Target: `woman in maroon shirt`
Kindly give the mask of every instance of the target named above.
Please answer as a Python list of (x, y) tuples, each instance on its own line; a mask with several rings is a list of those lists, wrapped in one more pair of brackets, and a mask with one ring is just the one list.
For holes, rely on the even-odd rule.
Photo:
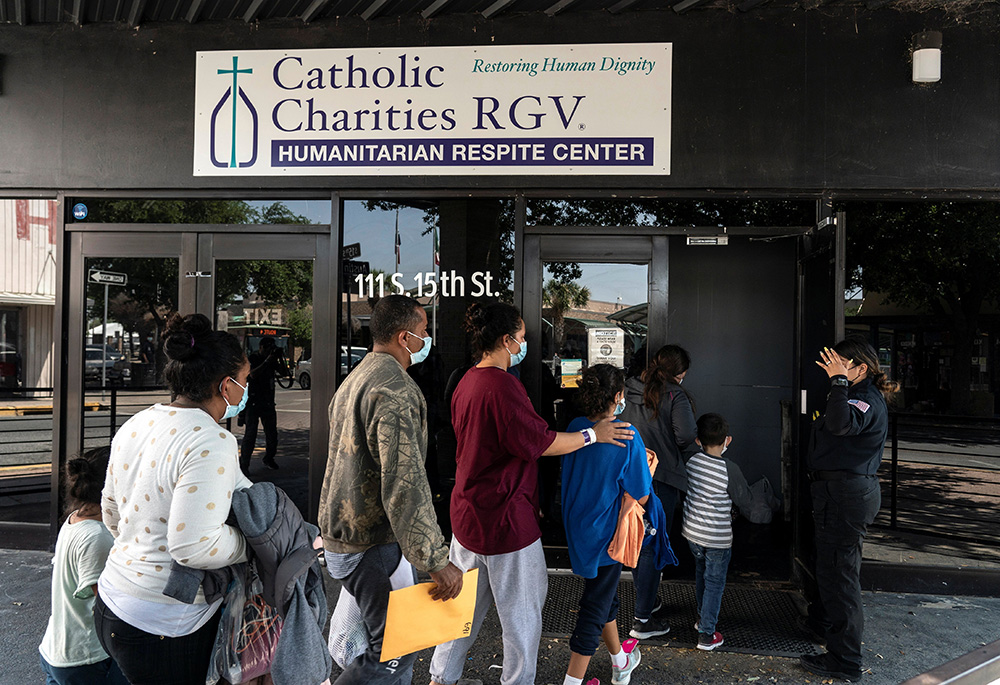
[(541, 613), (547, 590), (547, 575), (538, 518), (537, 461), (540, 456), (568, 454), (596, 441), (620, 445), (633, 437), (628, 424), (608, 418), (583, 431), (571, 433), (553, 432), (534, 410), (521, 382), (507, 370), (522, 361), (526, 353), (525, 326), (516, 307), (503, 303), (473, 304), (466, 314), (466, 328), (472, 339), (474, 358), (481, 360), (464, 375), (454, 394), (451, 409), (457, 440), (456, 481), (451, 500), (452, 539), (450, 554), (452, 562), (462, 570), (479, 569), (476, 610), (470, 636), (437, 647), (429, 670), (434, 684), (452, 685), (460, 679), (466, 658), (490, 605), (495, 601), (502, 626), (504, 651), (501, 685), (533, 685), (541, 630)]

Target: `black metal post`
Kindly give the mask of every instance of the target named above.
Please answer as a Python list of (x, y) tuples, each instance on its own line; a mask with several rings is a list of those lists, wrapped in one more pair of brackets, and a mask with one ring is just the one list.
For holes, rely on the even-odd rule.
[(116, 425), (117, 421), (117, 387), (112, 386), (111, 391), (110, 423), (109, 432), (109, 444), (113, 440), (117, 427)]
[(890, 496), (891, 500), (890, 511), (890, 528), (894, 530), (897, 528), (897, 500), (898, 478), (898, 419), (897, 415), (894, 411), (891, 415), (891, 477)]

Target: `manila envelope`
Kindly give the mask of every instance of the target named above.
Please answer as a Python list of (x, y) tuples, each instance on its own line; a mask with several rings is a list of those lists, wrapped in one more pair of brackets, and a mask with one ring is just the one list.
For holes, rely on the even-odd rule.
[(464, 573), (462, 589), (458, 597), (444, 602), (432, 600), (428, 590), (434, 583), (422, 583), (390, 592), (380, 661), (385, 662), (430, 647), (445, 643), (471, 634), (478, 584), (478, 568)]

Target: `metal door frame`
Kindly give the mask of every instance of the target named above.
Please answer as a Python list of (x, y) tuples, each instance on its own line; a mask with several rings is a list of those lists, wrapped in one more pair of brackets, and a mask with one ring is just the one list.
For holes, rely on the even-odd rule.
[[(654, 349), (667, 341), (669, 265), (669, 247), (667, 234), (645, 227), (566, 227), (532, 226), (523, 228), (523, 239), (516, 243), (523, 258), (521, 266), (520, 289), (515, 292), (525, 325), (527, 339), (541, 341), (542, 311), (542, 292), (545, 263), (557, 261), (593, 263), (644, 264), (649, 268), (647, 349)], [(522, 377), (529, 394), (536, 406), (541, 395), (541, 377), (533, 371), (541, 364), (541, 344), (529, 345)], [(654, 317), (653, 312), (663, 313)]]
[[(216, 259), (313, 260), (313, 350), (314, 368), (310, 407), (309, 488), (309, 520), (316, 520), (319, 490), (325, 469), (329, 428), (326, 398), (333, 396), (338, 340), (336, 322), (336, 284), (339, 277), (338, 241), (331, 234), (331, 225), (254, 225), (250, 226), (165, 224), (64, 224), (67, 260), (59, 275), (56, 317), (62, 321), (61, 334), (56, 337), (56, 386), (65, 390), (56, 394), (53, 423), (52, 496), (50, 510), (50, 540), (55, 541), (61, 510), (62, 467), (69, 455), (79, 451), (83, 443), (84, 367), (70, 361), (83, 359), (85, 325), (86, 259), (90, 257), (149, 258), (178, 258), (178, 312), (202, 312), (214, 321), (214, 272)], [(334, 226), (339, 225), (339, 200), (334, 197)]]
[(197, 246), (197, 234), (179, 231), (157, 232), (155, 239), (132, 228), (127, 233), (112, 230), (88, 232), (67, 231), (68, 261), (60, 294), (64, 296), (65, 324), (56, 340), (59, 378), (58, 387), (66, 389), (54, 399), (58, 416), (53, 416), (53, 433), (52, 491), (50, 521), (53, 539), (57, 535), (60, 516), (62, 475), (61, 468), (68, 456), (82, 450), (84, 434), (82, 409), (84, 397), (84, 348), (86, 293), (86, 259), (90, 257), (148, 258), (178, 258), (178, 310), (195, 310), (195, 286), (182, 277), (185, 271), (194, 271)]
[[(814, 565), (814, 535), (808, 482), (805, 464), (811, 430), (813, 413), (824, 411), (830, 384), (825, 375), (816, 371), (815, 363), (821, 345), (832, 345), (845, 338), (846, 234), (847, 218), (844, 212), (833, 213), (832, 200), (817, 201), (817, 224), (810, 232), (799, 238), (796, 260), (795, 364), (793, 370), (793, 396), (791, 416), (791, 447), (793, 457), (788, 464), (789, 484), (789, 506), (792, 512), (792, 575), (810, 597), (816, 592), (812, 569)], [(808, 274), (818, 272), (831, 286), (827, 289), (810, 289)]]

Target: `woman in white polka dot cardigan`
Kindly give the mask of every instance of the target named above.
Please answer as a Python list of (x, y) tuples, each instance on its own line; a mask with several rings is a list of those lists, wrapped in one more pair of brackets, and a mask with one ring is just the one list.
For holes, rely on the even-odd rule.
[(175, 399), (169, 404), (157, 404), (131, 417), (116, 434), (102, 498), (103, 521), (116, 540), (99, 583), (99, 597), (95, 606), (95, 622), (103, 647), (113, 656), (132, 685), (203, 682), (219, 618), (221, 599), (209, 605), (200, 589), (195, 604), (184, 604), (163, 594), (172, 561), (197, 569), (216, 569), (246, 560), (246, 544), (240, 531), (226, 524), (234, 491), (252, 484), (239, 469), (237, 440), (218, 423), (235, 415), (245, 403), (249, 364), (238, 340), (229, 333), (213, 331), (208, 318), (199, 314), (182, 317), (175, 314), (168, 322), (163, 339), (168, 362), (163, 373)]

